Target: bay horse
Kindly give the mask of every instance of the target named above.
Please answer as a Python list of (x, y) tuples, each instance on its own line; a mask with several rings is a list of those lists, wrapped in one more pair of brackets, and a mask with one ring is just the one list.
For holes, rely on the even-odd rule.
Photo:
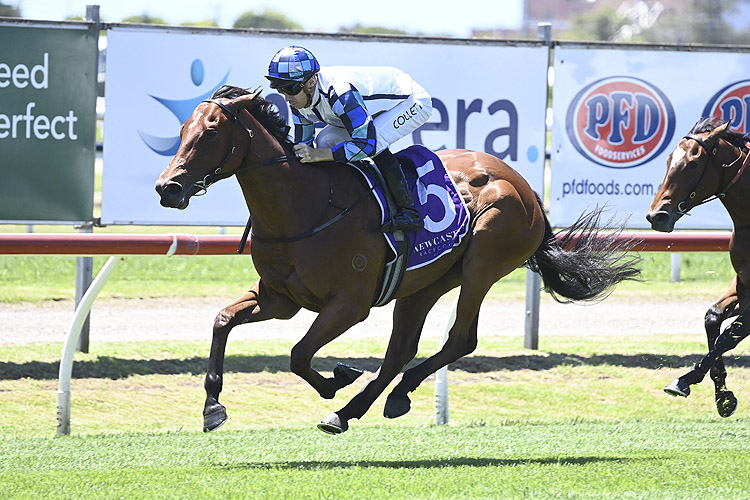
[[(669, 395), (687, 397), (690, 393), (690, 386), (701, 382), (708, 371), (715, 386), (715, 401), (719, 415), (727, 417), (733, 414), (738, 404), (736, 397), (726, 386), (726, 370), (721, 356), (736, 347), (750, 332), (749, 294), (750, 274), (750, 178), (745, 172), (750, 162), (748, 136), (728, 129), (728, 124), (712, 118), (702, 118), (681, 140), (667, 159), (668, 168), (663, 183), (651, 203), (646, 217), (655, 231), (671, 232), (679, 219), (695, 207), (718, 198), (731, 216), (733, 227), (729, 250), (731, 262), (736, 274), (725, 293), (706, 312), (704, 324), (708, 343), (708, 353), (687, 373), (668, 384), (664, 389)], [(735, 320), (720, 333), (723, 321), (736, 316)]]
[[(323, 399), (332, 399), (338, 390), (354, 381), (363, 371), (344, 365), (335, 366), (332, 377), (323, 376), (309, 365), (318, 350), (367, 317), (381, 283), (387, 253), (378, 207), (355, 176), (354, 167), (334, 162), (300, 163), (293, 153), (286, 122), (268, 100), (241, 88), (225, 86), (199, 105), (182, 127), (180, 149), (155, 183), (163, 206), (185, 210), (192, 195), (201, 194), (214, 182), (235, 175), (252, 216), (251, 257), (260, 279), (243, 296), (217, 313), (205, 382), (204, 431), (214, 430), (227, 420), (226, 408), (218, 401), (223, 382), (223, 363), (228, 334), (235, 326), (274, 318), (289, 319), (303, 307), (318, 313), (310, 328), (290, 352), (290, 369), (313, 387)], [(443, 150), (438, 153), (456, 184), (470, 212), (469, 232), (453, 250), (430, 264), (406, 272), (395, 298), (392, 332), (381, 367), (361, 391), (342, 408), (323, 419), (317, 427), (328, 433), (346, 432), (350, 418), (361, 418), (415, 354), (426, 317), (439, 298), (460, 285), (455, 322), (443, 349), (406, 372), (385, 401), (384, 417), (394, 418), (409, 412), (411, 403), (408, 396), (434, 371), (472, 352), (477, 346), (478, 313), (485, 294), (497, 280), (524, 265), (541, 274), (545, 290), (561, 301), (596, 300), (605, 297), (619, 281), (638, 278), (637, 258), (624, 253), (631, 247), (617, 239), (618, 231), (602, 235), (598, 226), (601, 209), (583, 215), (558, 241), (544, 212), (541, 200), (519, 173), (492, 155), (466, 150)]]

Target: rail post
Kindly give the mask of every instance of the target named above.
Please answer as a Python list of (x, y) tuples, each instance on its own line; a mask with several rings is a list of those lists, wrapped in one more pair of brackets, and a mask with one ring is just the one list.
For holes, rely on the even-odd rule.
[(72, 376), (73, 358), (83, 323), (91, 308), (95, 299), (112, 273), (123, 259), (122, 257), (110, 257), (84, 295), (78, 306), (65, 341), (59, 369), (59, 383), (57, 395), (57, 435), (70, 435), (70, 422), (71, 404), (70, 385)]
[[(75, 298), (75, 307), (78, 307), (85, 293), (92, 283), (93, 275), (93, 257), (89, 256), (80, 256), (76, 258), (76, 276), (75, 281), (76, 285)], [(79, 352), (88, 353), (89, 349), (90, 315), (88, 313), (84, 321), (76, 348)], [(93, 233), (93, 227), (90, 223), (79, 227), (79, 232), (84, 233)]]
[[(537, 273), (527, 269), (526, 274), (526, 295), (525, 326), (524, 347), (528, 349), (538, 350), (540, 302), (541, 286), (541, 276)], [(542, 22), (537, 24), (538, 30), (538, 38), (546, 43), (548, 51), (548, 57), (547, 66), (549, 71), (551, 56), (551, 23), (547, 22)], [(549, 94), (549, 77), (547, 80), (545, 100)], [(547, 126), (545, 126), (545, 135), (547, 131)], [(545, 124), (548, 123), (545, 116)], [(542, 197), (545, 193), (539, 193)]]
[[(439, 425), (446, 425), (449, 421), (448, 384), (447, 377), (448, 365), (437, 370), (435, 382), (435, 422)], [(447, 322), (446, 327), (441, 340), (440, 349), (444, 347), (448, 339), (450, 330), (455, 322), (458, 300), (458, 295), (454, 301), (451, 308), (451, 314)]]

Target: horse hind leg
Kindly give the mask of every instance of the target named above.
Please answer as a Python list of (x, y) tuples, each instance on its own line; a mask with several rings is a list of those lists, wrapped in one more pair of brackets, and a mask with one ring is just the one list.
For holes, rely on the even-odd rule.
[(427, 377), (441, 368), (471, 353), (476, 349), (478, 338), (477, 334), (478, 328), (478, 311), (468, 328), (464, 329), (465, 335), (449, 335), (448, 340), (440, 351), (420, 364), (406, 371), (401, 380), (387, 397), (383, 414), (387, 418), (397, 418), (409, 412), (411, 408), (411, 403), (408, 393), (414, 391)]
[[(421, 363), (407, 370), (387, 398), (383, 414), (388, 418), (396, 418), (408, 412), (411, 404), (408, 397), (427, 377), (441, 368), (473, 352), (476, 348), (478, 340), (478, 316), (482, 302), (493, 284), (519, 267), (533, 254), (541, 235), (541, 226), (526, 227), (524, 223), (517, 222), (526, 220), (526, 212), (508, 197), (504, 206), (498, 202), (497, 210), (487, 212), (483, 219), (476, 221), (473, 235), (462, 261), (461, 288), (456, 308), (455, 320), (449, 331), (447, 341), (438, 352)], [(539, 239), (534, 235), (539, 232)]]
[[(409, 412), (412, 405), (407, 393), (414, 391), (427, 377), (441, 368), (473, 352), (476, 348), (478, 340), (478, 317), (481, 303), (494, 281), (490, 279), (487, 272), (483, 273), (485, 282), (481, 283), (480, 275), (473, 274), (474, 279), (468, 280), (465, 268), (461, 291), (457, 302), (455, 320), (449, 331), (448, 339), (439, 351), (421, 363), (405, 371), (400, 382), (395, 386), (387, 398), (383, 414), (387, 418), (396, 418)], [(506, 274), (518, 266), (508, 266)]]

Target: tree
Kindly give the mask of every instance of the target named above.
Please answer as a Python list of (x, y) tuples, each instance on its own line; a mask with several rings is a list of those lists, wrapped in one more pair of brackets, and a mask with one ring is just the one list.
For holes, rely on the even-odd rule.
[(0, 17), (21, 17), (21, 12), (19, 8), (15, 6), (7, 5), (0, 2)]
[(302, 31), (303, 27), (290, 19), (281, 13), (270, 9), (265, 9), (262, 14), (256, 14), (253, 10), (243, 13), (234, 23), (233, 28), (245, 28), (268, 29), (298, 31)]
[(204, 21), (190, 22), (184, 22), (179, 25), (183, 26), (187, 26), (206, 27), (219, 27), (218, 21), (214, 20), (202, 20)]
[(593, 11), (582, 13), (573, 17), (572, 22), (572, 28), (563, 34), (563, 38), (581, 40), (606, 41), (614, 40), (616, 35), (621, 28), (627, 24), (627, 20), (619, 14), (614, 6), (609, 4), (603, 4), (602, 6)]
[(127, 23), (149, 24), (164, 25), (168, 24), (164, 19), (157, 17), (152, 17), (144, 13), (140, 15), (127, 17), (121, 21)]
[(345, 33), (374, 34), (403, 35), (407, 35), (408, 33), (402, 30), (396, 29), (377, 26), (365, 26), (359, 23), (351, 27), (340, 27), (338, 31)]
[(658, 18), (656, 24), (647, 30), (643, 31), (638, 40), (642, 41), (660, 43), (695, 43), (718, 44), (747, 43), (747, 33), (737, 32), (728, 21), (731, 17), (736, 15), (736, 11), (739, 4), (739, 0), (713, 0), (709, 2), (698, 0), (691, 0), (689, 8), (677, 9), (666, 11)]

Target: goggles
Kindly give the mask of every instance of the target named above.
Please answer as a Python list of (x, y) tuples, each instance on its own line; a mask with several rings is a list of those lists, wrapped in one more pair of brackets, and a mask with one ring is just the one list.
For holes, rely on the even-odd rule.
[(299, 94), (302, 90), (302, 88), (307, 81), (301, 82), (293, 82), (292, 84), (283, 86), (276, 87), (275, 90), (282, 94), (289, 95), (295, 95)]

